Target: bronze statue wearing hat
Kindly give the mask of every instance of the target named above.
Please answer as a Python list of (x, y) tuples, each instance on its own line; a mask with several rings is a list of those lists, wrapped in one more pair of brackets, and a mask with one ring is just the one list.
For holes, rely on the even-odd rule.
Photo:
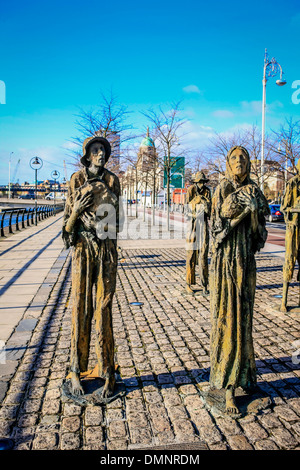
[[(283, 312), (288, 312), (287, 302), (288, 288), (293, 276), (294, 268), (297, 260), (299, 267), (300, 265), (300, 160), (299, 160), (296, 167), (297, 173), (294, 177), (289, 180), (286, 186), (284, 197), (281, 206), (281, 211), (284, 213), (286, 225), (285, 246), (285, 260), (283, 270), (283, 291), (282, 302), (280, 310)], [(300, 270), (298, 270), (297, 277), (297, 281), (300, 281)], [(300, 305), (300, 297), (299, 295), (298, 304), (298, 309)]]
[[(93, 374), (102, 378), (106, 381), (102, 390), (103, 399), (113, 395), (115, 382), (114, 342), (112, 324), (112, 303), (116, 284), (117, 262), (117, 234), (119, 230), (119, 206), (120, 186), (118, 177), (103, 167), (111, 154), (111, 148), (108, 140), (102, 137), (97, 136), (86, 139), (83, 144), (83, 154), (81, 161), (84, 167), (71, 176), (63, 223), (63, 237), (66, 247), (73, 246), (72, 267), (72, 320), (71, 343), (70, 372), (70, 390), (76, 397), (84, 394), (81, 378), (87, 370), (90, 344), (92, 318), (94, 313), (96, 333), (97, 372)], [(103, 219), (103, 208), (115, 215), (112, 219), (113, 228), (101, 223)], [(93, 297), (93, 288), (96, 294)]]
[(191, 285), (196, 284), (195, 274), (196, 265), (199, 265), (200, 283), (203, 289), (203, 294), (208, 295), (208, 259), (209, 239), (208, 220), (210, 216), (211, 208), (211, 196), (210, 189), (204, 184), (209, 181), (202, 170), (195, 174), (194, 184), (189, 187), (187, 191), (186, 202), (188, 205), (188, 222), (186, 242), (186, 250), (187, 254), (186, 259), (186, 291), (190, 294), (194, 293)]

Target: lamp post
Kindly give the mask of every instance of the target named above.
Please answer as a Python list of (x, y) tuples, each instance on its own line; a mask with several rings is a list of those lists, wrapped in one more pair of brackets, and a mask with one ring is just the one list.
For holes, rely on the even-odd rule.
[(60, 176), (60, 174), (57, 170), (53, 170), (51, 174), (51, 178), (54, 179), (55, 182), (54, 187), (54, 215), (56, 215), (56, 180), (58, 180)]
[(37, 171), (41, 169), (43, 165), (43, 163), (42, 159), (36, 156), (37, 157), (33, 157), (30, 161), (30, 167), (35, 170), (35, 225), (37, 225)]
[(286, 84), (286, 81), (281, 78), (283, 73), (281, 65), (278, 63), (274, 57), (270, 60), (267, 53), (267, 48), (265, 51), (264, 65), (263, 74), (263, 88), (262, 111), (262, 136), (261, 159), (261, 179), (260, 183), (261, 191), (264, 192), (264, 180), (263, 182), (264, 174), (264, 158), (265, 136), (265, 122), (266, 100), (266, 86), (268, 78), (275, 77), (279, 72), (280, 78), (276, 82), (277, 86), (282, 86)]
[(10, 154), (9, 163), (9, 178), (8, 193), (8, 197), (10, 200), (11, 196), (11, 162), (12, 154), (15, 152), (11, 152)]

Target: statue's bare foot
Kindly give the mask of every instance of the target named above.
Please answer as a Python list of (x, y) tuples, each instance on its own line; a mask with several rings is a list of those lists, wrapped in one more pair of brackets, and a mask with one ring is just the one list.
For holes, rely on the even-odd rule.
[(72, 394), (77, 396), (84, 395), (84, 391), (80, 383), (80, 381), (79, 374), (72, 372), (71, 375), (71, 388)]
[(239, 412), (239, 411), (236, 405), (234, 394), (234, 390), (232, 388), (228, 388), (226, 392), (226, 412), (232, 414), (238, 414)]
[(287, 313), (287, 308), (285, 304), (282, 304), (280, 310), (281, 312), (286, 313)]
[(186, 292), (189, 294), (194, 294), (194, 292), (190, 285), (188, 283), (186, 286)]
[(115, 384), (116, 381), (114, 376), (113, 376), (108, 379), (106, 379), (103, 389), (102, 393), (102, 397), (105, 398), (111, 397), (113, 395)]

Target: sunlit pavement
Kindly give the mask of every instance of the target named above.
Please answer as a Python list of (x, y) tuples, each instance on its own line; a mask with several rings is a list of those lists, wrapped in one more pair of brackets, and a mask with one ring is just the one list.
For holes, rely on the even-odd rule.
[[(207, 386), (209, 375), (209, 346), (210, 324), (209, 297), (185, 295), (185, 252), (183, 240), (169, 239), (152, 240), (148, 248), (141, 239), (135, 241), (123, 239), (120, 243), (117, 289), (113, 306), (113, 318), (116, 347), (116, 361), (126, 389), (126, 395), (103, 407), (81, 407), (61, 397), (60, 389), (68, 370), (70, 349), (71, 308), (70, 301), (70, 254), (63, 249), (47, 275), (51, 289), (43, 305), (34, 296), (31, 305), (40, 307), (39, 315), (27, 316), (27, 309), (21, 321), (19, 331), (15, 331), (7, 343), (7, 364), (0, 365), (2, 402), (0, 413), (0, 436), (14, 439), (15, 449), (120, 449), (150, 448), (159, 445), (197, 443), (210, 449), (298, 449), (300, 440), (300, 385), (299, 344), (299, 314), (282, 314), (272, 310), (272, 306), (279, 303), (282, 290), (282, 258), (267, 250), (257, 255), (257, 286), (253, 327), (253, 332), (259, 387), (273, 399), (271, 408), (256, 416), (250, 415), (236, 420), (219, 417), (206, 410), (198, 391)], [(299, 290), (295, 274), (289, 293), (289, 303), (297, 306)], [(96, 358), (93, 346), (94, 336), (93, 332), (90, 360), (90, 366), (95, 365)], [(22, 320), (37, 320), (36, 324), (26, 322), (22, 330)], [(23, 331), (23, 338), (14, 341)], [(272, 249), (281, 245), (269, 244)]]

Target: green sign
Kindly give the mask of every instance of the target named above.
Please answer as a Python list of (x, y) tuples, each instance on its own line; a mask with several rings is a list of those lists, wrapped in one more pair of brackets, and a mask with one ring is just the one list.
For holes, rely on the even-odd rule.
[[(185, 165), (185, 157), (170, 157), (170, 161), (169, 165), (170, 169), (170, 186), (177, 189), (184, 188)], [(167, 174), (168, 162), (167, 157), (165, 157), (164, 162), (164, 186), (166, 189), (167, 183)]]

